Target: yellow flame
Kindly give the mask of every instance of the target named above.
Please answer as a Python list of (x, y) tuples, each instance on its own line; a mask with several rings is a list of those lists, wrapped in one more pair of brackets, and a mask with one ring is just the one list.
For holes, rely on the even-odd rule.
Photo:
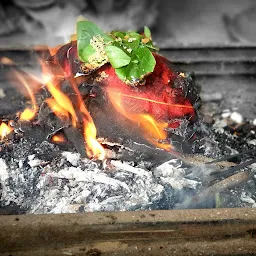
[(31, 100), (32, 108), (26, 108), (20, 115), (20, 120), (31, 120), (36, 116), (38, 109), (38, 108), (34, 94), (32, 90), (28, 84), (26, 80), (22, 74), (16, 71), (14, 71), (14, 74), (21, 83), (26, 89)]
[(84, 124), (84, 135), (87, 145), (87, 146), (86, 150), (88, 157), (97, 159), (102, 160), (105, 158), (105, 151), (101, 144), (95, 139), (96, 137), (96, 128), (94, 124), (92, 123), (87, 122), (85, 126)]
[(57, 116), (61, 119), (64, 120), (68, 120), (69, 118), (69, 113), (59, 105), (55, 99), (51, 98), (47, 98), (45, 101), (52, 110), (56, 116)]
[(34, 111), (36, 110), (30, 108), (26, 108), (20, 115), (19, 118), (20, 120), (25, 121), (32, 120), (35, 116), (37, 111)]
[(85, 105), (82, 97), (74, 79), (69, 77), (69, 81), (72, 86), (73, 89), (77, 96), (78, 103), (79, 107), (79, 109), (84, 118), (83, 119), (83, 124), (84, 138), (86, 142), (86, 149), (87, 155), (91, 158), (93, 158), (101, 160), (105, 159), (105, 151), (101, 144), (97, 141), (96, 136), (97, 138), (97, 130), (92, 118)]
[(13, 128), (9, 125), (5, 124), (7, 123), (2, 122), (0, 126), (0, 140), (3, 140), (7, 135), (13, 131)]

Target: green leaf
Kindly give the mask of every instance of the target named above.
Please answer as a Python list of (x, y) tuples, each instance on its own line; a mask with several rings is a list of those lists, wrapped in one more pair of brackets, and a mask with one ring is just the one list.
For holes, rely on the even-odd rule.
[(159, 51), (159, 48), (154, 46), (152, 42), (152, 41), (149, 42), (144, 45), (152, 52)]
[(145, 47), (141, 48), (138, 48), (134, 53), (132, 56), (131, 61), (127, 68), (127, 72), (126, 76), (129, 81), (131, 81), (137, 78), (141, 79), (146, 75), (154, 71), (154, 68), (156, 64), (155, 58), (149, 49)]
[(86, 63), (87, 67), (98, 68), (109, 61), (115, 70), (118, 77), (125, 82), (135, 85), (139, 83), (145, 76), (153, 71), (156, 63), (152, 51), (157, 50), (153, 45), (151, 38), (151, 33), (148, 27), (144, 27), (144, 35), (132, 31), (126, 32), (115, 31), (110, 34), (105, 33), (92, 22), (88, 21), (81, 21), (77, 23), (77, 45), (79, 58)]
[(123, 39), (125, 37), (126, 33), (125, 32), (115, 31), (111, 33), (117, 38), (119, 38)]
[(95, 54), (96, 51), (95, 50), (91, 45), (87, 45), (85, 48), (79, 49), (79, 56), (81, 60), (85, 62), (89, 62), (88, 57), (94, 54)]
[(156, 64), (155, 58), (154, 57), (150, 50), (147, 48), (138, 48), (135, 53), (139, 61), (139, 65), (141, 69), (141, 72), (149, 73), (154, 71), (154, 68)]
[(127, 32), (127, 36), (130, 38), (135, 38), (139, 40), (140, 40), (144, 37), (143, 36), (136, 32)]
[(102, 30), (92, 22), (88, 21), (80, 21), (78, 22), (77, 23), (77, 38), (78, 40), (82, 40), (84, 44), (90, 44), (90, 39), (94, 36), (98, 35), (102, 37), (106, 43), (109, 42), (113, 41), (113, 38), (109, 36)]
[(136, 54), (133, 54), (131, 60), (131, 61), (127, 67), (126, 72), (126, 79), (130, 81), (132, 81), (136, 79), (139, 79), (141, 75), (140, 69), (139, 64), (140, 66), (139, 60), (137, 58)]
[(129, 48), (125, 47), (124, 49), (124, 43), (120, 42), (115, 42), (117, 41), (114, 42), (110, 45), (118, 47), (119, 49), (123, 51), (129, 56), (132, 55), (126, 50)]
[(125, 47), (127, 48), (125, 49), (128, 55), (131, 56), (132, 51), (136, 50), (139, 47), (140, 41), (137, 39), (134, 40), (126, 41), (123, 43), (124, 48)]
[(151, 39), (151, 33), (150, 29), (146, 26), (144, 26), (144, 33), (145, 37)]
[(126, 54), (123, 50), (116, 46), (109, 45), (105, 47), (105, 50), (110, 63), (116, 69), (127, 65), (130, 63), (131, 57)]
[(103, 38), (105, 43), (107, 43), (113, 41), (113, 40), (114, 39), (106, 34), (92, 22), (88, 21), (79, 21), (81, 22), (77, 22), (77, 42), (78, 54), (79, 58), (83, 61), (85, 61), (86, 58), (84, 58), (84, 49), (90, 45), (90, 40), (95, 36), (99, 36)]
[(125, 66), (120, 68), (115, 69), (115, 71), (117, 75), (119, 78), (120, 79), (123, 81), (127, 80), (126, 79), (126, 75), (127, 71), (126, 72), (127, 66)]

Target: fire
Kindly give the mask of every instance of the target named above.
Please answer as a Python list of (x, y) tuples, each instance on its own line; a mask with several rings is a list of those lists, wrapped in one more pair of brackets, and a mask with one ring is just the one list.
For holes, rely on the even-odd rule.
[(83, 130), (84, 140), (86, 141), (87, 145), (86, 149), (87, 155), (91, 158), (95, 158), (101, 160), (105, 159), (105, 151), (101, 144), (98, 142), (96, 138), (97, 132), (95, 125), (92, 118), (85, 105), (82, 97), (77, 87), (75, 80), (71, 77), (69, 79), (70, 84), (71, 84), (73, 89), (77, 96), (78, 105), (80, 106), (79, 109), (83, 117)]
[(55, 47), (49, 47), (48, 49), (51, 56), (55, 55), (62, 46), (63, 45), (59, 45)]
[(61, 119), (65, 121), (69, 119), (69, 113), (64, 109), (60, 106), (54, 98), (49, 98), (45, 100), (45, 101), (55, 114), (57, 116)]
[(20, 115), (20, 120), (31, 120), (36, 116), (38, 109), (38, 108), (34, 94), (33, 90), (31, 88), (22, 74), (16, 71), (14, 71), (14, 74), (18, 80), (25, 88), (26, 89), (29, 96), (31, 100), (32, 108), (26, 108)]
[[(138, 90), (132, 89), (122, 82), (116, 79), (115, 75), (111, 70), (107, 70), (111, 79), (107, 80), (106, 86), (107, 94), (116, 111), (139, 126), (143, 132), (143, 134), (150, 143), (160, 148), (171, 151), (172, 147), (169, 142), (167, 130), (171, 127), (167, 120), (175, 120), (175, 118), (184, 117), (189, 114), (193, 117), (194, 109), (190, 102), (182, 99), (176, 98), (176, 94), (179, 93), (179, 89), (169, 89), (169, 80), (173, 75), (168, 70), (161, 76), (163, 61), (159, 60), (158, 70), (154, 74), (157, 78), (148, 91)], [(70, 60), (75, 49), (71, 44), (68, 49), (66, 58), (61, 65), (58, 59), (53, 59), (49, 62), (40, 61), (42, 69), (42, 79), (32, 77), (39, 85), (43, 84), (52, 97), (46, 99), (45, 102), (56, 116), (67, 124), (67, 120), (74, 127), (82, 132), (84, 137), (85, 146), (88, 157), (102, 160), (106, 157), (104, 149), (97, 139), (97, 130), (93, 120), (86, 106), (83, 98), (78, 88), (76, 79), (73, 73)], [(31, 100), (31, 107), (24, 110), (20, 115), (20, 120), (32, 120), (36, 115), (39, 109), (36, 102), (35, 93), (25, 76), (18, 72), (15, 72), (15, 76), (23, 86)], [(63, 80), (69, 83), (72, 94), (71, 98), (62, 90)], [(50, 139), (54, 142), (65, 142), (64, 136), (59, 135), (55, 135)], [(54, 53), (60, 51), (58, 47), (50, 52)], [(65, 52), (65, 48), (60, 50)]]
[[(117, 111), (119, 112), (128, 119), (138, 124), (142, 127), (145, 132), (144, 136), (149, 142), (158, 147), (166, 150), (170, 150), (172, 145), (168, 144), (160, 143), (163, 141), (167, 138), (167, 133), (165, 130), (168, 126), (168, 122), (160, 122), (156, 121), (154, 117), (148, 114), (139, 114), (130, 112), (125, 109), (123, 102), (123, 98), (126, 97), (134, 98), (143, 100), (147, 101), (151, 101), (150, 99), (142, 98), (125, 94), (115, 91), (115, 89), (108, 88), (107, 90), (110, 100)], [(160, 102), (160, 103), (165, 104), (164, 102)]]
[(9, 124), (7, 125), (6, 123), (2, 122), (0, 126), (0, 141), (4, 139), (7, 135), (13, 131), (13, 129)]
[[(46, 99), (46, 102), (55, 114), (57, 116), (61, 119), (68, 119), (70, 114), (72, 121), (72, 126), (76, 127), (83, 131), (84, 139), (86, 143), (86, 150), (88, 157), (97, 159), (102, 160), (105, 158), (105, 151), (101, 144), (96, 139), (97, 135), (97, 131), (94, 123), (90, 114), (87, 109), (85, 105), (82, 97), (77, 87), (75, 80), (71, 77), (66, 77), (72, 87), (76, 97), (75, 102), (72, 102), (70, 98), (62, 91), (59, 85), (59, 77), (54, 77), (50, 72), (43, 62), (41, 62), (42, 66), (44, 83), (51, 94), (53, 98)], [(52, 140), (55, 139), (58, 143), (59, 138), (54, 137)], [(78, 116), (81, 117), (81, 120), (78, 119)]]
[(84, 136), (87, 143), (87, 147), (86, 149), (87, 155), (91, 158), (96, 158), (100, 160), (103, 160), (105, 157), (105, 151), (104, 149), (99, 142), (95, 139), (96, 137), (96, 128), (93, 122), (86, 123), (85, 121), (84, 130)]
[[(43, 61), (39, 60), (42, 70), (42, 77), (38, 78), (31, 74), (29, 75), (22, 71), (13, 70), (10, 79), (14, 81), (13, 85), (25, 96), (29, 96), (32, 105), (30, 108), (26, 108), (23, 112), (19, 114), (19, 120), (31, 120), (35, 118), (39, 109), (36, 101), (35, 94), (42, 84), (46, 87), (52, 96), (52, 98), (47, 98), (45, 101), (57, 117), (65, 121), (71, 120), (71, 125), (82, 131), (86, 144), (86, 151), (89, 157), (91, 158), (103, 160), (105, 157), (105, 151), (101, 144), (97, 141), (97, 131), (94, 122), (83, 101), (83, 99), (78, 89), (75, 81), (72, 77), (68, 77), (66, 72), (60, 68), (60, 75), (53, 75), (51, 69)], [(61, 90), (60, 85), (63, 79), (68, 79), (75, 94), (74, 96), (76, 99), (74, 100), (70, 98)], [(2, 122), (0, 126), (0, 141), (13, 130), (13, 128)], [(58, 134), (53, 136), (51, 140), (58, 143), (67, 141), (63, 135)], [(7, 58), (1, 58), (0, 63), (14, 64), (14, 62)], [(58, 51), (59, 47), (56, 47), (56, 49), (52, 49), (52, 54)], [(32, 83), (29, 83), (30, 79)]]
[[(58, 115), (56, 116), (62, 116), (58, 113), (63, 110), (64, 110), (64, 116), (67, 112), (68, 113), (71, 115), (72, 119), (72, 124), (75, 128), (78, 120), (76, 113), (76, 112), (71, 101), (67, 95), (60, 90), (53, 80), (48, 80), (46, 77), (45, 79), (47, 88), (53, 97), (57, 104), (51, 105), (53, 112)], [(48, 100), (48, 104), (54, 102)], [(58, 111), (55, 110), (59, 109), (58, 110)]]

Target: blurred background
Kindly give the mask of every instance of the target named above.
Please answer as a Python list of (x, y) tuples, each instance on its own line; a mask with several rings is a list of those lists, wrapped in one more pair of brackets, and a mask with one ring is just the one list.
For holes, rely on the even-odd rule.
[(51, 46), (64, 43), (70, 40), (70, 36), (75, 33), (75, 26), (77, 19), (82, 17), (94, 21), (107, 32), (115, 29), (124, 30), (140, 30), (145, 25), (151, 28), (153, 33), (153, 39), (161, 46), (202, 44), (209, 45), (220, 45), (233, 43), (252, 44), (256, 42), (256, 0), (214, 0), (210, 1), (200, 0), (181, 0), (177, 1), (173, 0), (101, 0), (74, 0), (70, 1), (66, 0), (1, 0), (0, 5), (0, 47), (15, 47), (47, 44)]

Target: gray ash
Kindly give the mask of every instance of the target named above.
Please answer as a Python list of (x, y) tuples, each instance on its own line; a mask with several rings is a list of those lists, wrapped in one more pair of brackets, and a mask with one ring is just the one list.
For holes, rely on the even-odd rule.
[[(0, 172), (1, 190), (0, 213), (51, 213), (104, 211), (144, 210), (161, 209), (174, 209), (203, 189), (205, 185), (205, 180), (209, 180), (211, 169), (205, 167), (203, 162), (198, 166), (177, 159), (163, 151), (153, 151), (146, 145), (137, 145), (141, 152), (134, 148), (129, 154), (137, 156), (143, 156), (143, 150), (147, 149), (155, 157), (163, 155), (152, 165), (152, 160), (141, 157), (119, 160), (110, 159), (102, 162), (96, 162), (80, 156), (74, 149), (67, 151), (68, 147), (59, 146), (45, 140), (42, 132), (37, 131), (33, 137), (29, 131), (30, 136), (25, 136), (17, 140), (13, 140), (10, 149), (1, 151)], [(194, 152), (203, 155), (214, 158), (232, 154), (239, 152), (256, 148), (254, 135), (255, 127), (250, 120), (236, 126), (236, 131), (231, 127), (229, 118), (224, 118), (220, 115), (215, 115), (213, 127), (201, 124), (202, 137), (194, 142)], [(205, 201), (192, 207), (236, 207), (255, 205), (256, 195), (254, 177), (253, 176), (239, 189), (232, 189), (219, 193), (217, 197)], [(204, 176), (194, 171), (198, 168), (203, 170)], [(244, 125), (249, 126), (250, 130), (241, 128)], [(239, 158), (234, 160), (238, 162), (246, 159)], [(251, 168), (252, 174), (255, 167), (254, 164)], [(37, 126), (32, 126), (32, 130), (36, 128), (41, 129)], [(253, 154), (249, 154), (249, 159), (253, 158)], [(251, 136), (244, 136), (245, 131)]]
[[(30, 213), (49, 213), (74, 212), (81, 211), (81, 207), (86, 211), (138, 210), (147, 209), (173, 208), (174, 200), (172, 201), (173, 189), (155, 176), (153, 170), (151, 171), (137, 167), (132, 167), (132, 163), (116, 163), (112, 161), (101, 170), (99, 164), (87, 159), (81, 159), (78, 153), (63, 152), (62, 156), (56, 156), (48, 164), (33, 155), (25, 157), (21, 156), (9, 162), (5, 161), (8, 165), (7, 178), (4, 182), (4, 186), (2, 194), (1, 206), (6, 206), (14, 203), (20, 206), (20, 211)], [(169, 200), (165, 200), (168, 196)], [(5, 165), (3, 160), (2, 165)]]
[[(208, 156), (214, 158), (218, 158), (247, 151), (256, 149), (256, 126), (253, 122), (253, 120), (249, 120), (243, 117), (237, 112), (232, 112), (229, 110), (225, 110), (213, 114), (212, 120), (210, 124), (200, 124), (200, 135), (195, 144), (193, 144), (194, 152)], [(233, 116), (239, 119), (232, 120)], [(246, 160), (240, 158), (236, 161)]]

